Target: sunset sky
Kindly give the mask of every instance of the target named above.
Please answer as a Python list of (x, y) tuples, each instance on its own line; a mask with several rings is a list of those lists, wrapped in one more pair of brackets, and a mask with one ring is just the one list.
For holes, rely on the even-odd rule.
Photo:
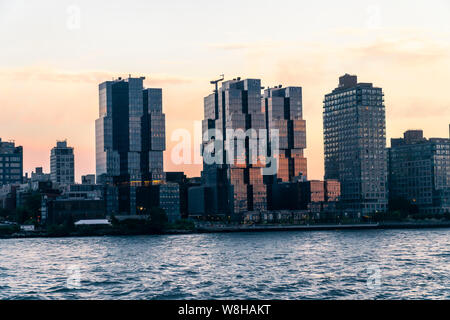
[(145, 86), (163, 88), (163, 107), (166, 114), (167, 142), (168, 149), (165, 154), (165, 170), (170, 171), (184, 171), (191, 176), (199, 175), (202, 166), (189, 165), (177, 166), (170, 162), (171, 134), (177, 128), (193, 129), (193, 121), (203, 120), (203, 98), (214, 88), (208, 83), (224, 72), (226, 78), (260, 78), (264, 86), (284, 85), (303, 86), (304, 117), (307, 122), (307, 150), (309, 179), (323, 179), (322, 97), (338, 85), (338, 77), (346, 73), (357, 74), (360, 82), (372, 82), (384, 90), (386, 103), (388, 139), (400, 136), (406, 129), (423, 129), (426, 137), (449, 137), (450, 110), (450, 0), (344, 1), (228, 0), (102, 1), (44, 1), (0, 0), (0, 138), (14, 141), (24, 147), (24, 168), (27, 173), (39, 165), (48, 171), (50, 150), (58, 140), (67, 139), (69, 145), (75, 148), (77, 182), (83, 174), (95, 173), (95, 146), (94, 123), (98, 115), (98, 84), (114, 77), (146, 76)]

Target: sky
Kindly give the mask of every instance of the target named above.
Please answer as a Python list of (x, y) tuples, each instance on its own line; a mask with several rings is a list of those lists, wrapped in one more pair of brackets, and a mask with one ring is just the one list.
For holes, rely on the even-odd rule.
[(11, 140), (24, 147), (24, 171), (29, 172), (41, 165), (48, 173), (50, 151), (57, 141), (67, 139), (69, 145), (75, 148), (76, 180), (80, 182), (80, 175), (95, 173), (95, 120), (98, 116), (98, 84), (116, 77), (145, 76), (145, 87), (161, 87), (163, 91), (163, 109), (166, 114), (167, 148), (164, 165), (166, 171), (184, 171), (190, 176), (199, 176), (202, 165), (177, 165), (171, 162), (171, 150), (176, 143), (171, 136), (176, 129), (193, 130), (195, 121), (203, 120), (203, 97), (211, 93), (213, 88), (209, 82), (224, 73), (227, 80), (237, 77), (262, 79), (263, 86), (303, 86), (303, 115), (307, 122), (307, 138), (308, 178), (323, 179), (323, 146), (322, 123), (323, 96), (337, 86), (339, 76), (347, 73), (356, 74), (360, 82), (370, 82), (384, 90), (385, 96), (388, 146), (390, 137), (400, 137), (407, 129), (423, 129), (426, 137), (449, 137), (450, 111), (450, 4), (448, 0), (347, 1), (231, 0), (226, 1), (198, 0), (194, 1), (176, 0), (154, 1), (144, 0), (48, 1), (0, 0), (0, 139)]

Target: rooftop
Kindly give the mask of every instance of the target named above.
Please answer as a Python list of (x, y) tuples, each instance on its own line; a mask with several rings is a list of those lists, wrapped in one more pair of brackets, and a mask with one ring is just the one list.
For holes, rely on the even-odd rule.
[(111, 223), (106, 219), (93, 219), (91, 220), (80, 220), (76, 222), (75, 223), (76, 226), (83, 225), (110, 225)]

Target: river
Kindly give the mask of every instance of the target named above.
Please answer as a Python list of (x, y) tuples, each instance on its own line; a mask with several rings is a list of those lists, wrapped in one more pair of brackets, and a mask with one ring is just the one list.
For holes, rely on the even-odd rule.
[(169, 235), (153, 236), (70, 238), (0, 239), (0, 299), (283, 299), (450, 299), (450, 229), (415, 230), (372, 230), (308, 232), (304, 231), (218, 234)]

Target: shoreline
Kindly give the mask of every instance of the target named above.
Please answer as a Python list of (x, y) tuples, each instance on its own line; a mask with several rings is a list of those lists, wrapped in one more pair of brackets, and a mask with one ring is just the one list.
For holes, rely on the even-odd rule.
[(367, 230), (383, 230), (406, 229), (443, 229), (450, 228), (450, 220), (443, 222), (402, 222), (346, 224), (289, 225), (254, 225), (250, 226), (246, 225), (230, 226), (217, 227), (213, 226), (202, 226), (198, 227), (194, 230), (167, 230), (160, 233), (139, 233), (133, 234), (127, 233), (107, 232), (100, 230), (96, 232), (88, 233), (74, 233), (67, 235), (63, 235), (59, 236), (46, 234), (45, 232), (25, 232), (9, 235), (1, 235), (0, 240), (5, 239), (49, 238), (70, 238), (101, 237), (107, 236), (116, 237), (138, 236), (147, 235), (178, 235), (195, 234), (218, 233), (272, 232), (299, 231), (318, 231)]
[(361, 230), (377, 230), (400, 229), (427, 229), (450, 228), (450, 221), (444, 222), (422, 222), (418, 223), (410, 222), (400, 222), (378, 223), (356, 224), (338, 224), (340, 225), (332, 224), (308, 225), (270, 225), (266, 226), (262, 225), (246, 226), (239, 226), (219, 228), (215, 227), (205, 228), (200, 228), (197, 233), (225, 233), (248, 232), (262, 232), (285, 231), (318, 231)]

